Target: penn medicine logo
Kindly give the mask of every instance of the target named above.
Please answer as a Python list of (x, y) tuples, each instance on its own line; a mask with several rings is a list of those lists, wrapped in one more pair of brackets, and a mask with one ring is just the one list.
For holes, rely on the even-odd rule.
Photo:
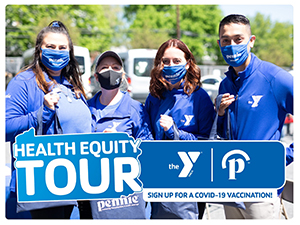
[[(222, 169), (226, 169), (227, 167), (227, 161), (228, 161), (229, 167), (229, 180), (236, 180), (236, 175), (237, 173), (241, 173), (244, 171), (245, 167), (245, 161), (249, 162), (250, 160), (250, 156), (249, 158), (248, 154), (241, 150), (233, 150), (225, 154), (222, 160)], [(229, 159), (228, 158), (233, 155), (236, 155), (236, 158), (232, 158), (228, 160)]]

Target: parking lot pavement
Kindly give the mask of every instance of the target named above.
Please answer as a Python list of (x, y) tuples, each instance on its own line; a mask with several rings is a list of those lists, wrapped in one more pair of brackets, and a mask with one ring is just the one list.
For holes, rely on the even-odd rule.
[[(211, 219), (225, 219), (224, 208), (223, 210), (223, 205), (219, 204), (210, 204), (212, 203), (208, 204), (208, 212), (206, 209), (203, 218), (204, 220)], [(288, 202), (284, 200), (283, 199), (283, 204), (288, 216), (288, 220), (289, 219), (293, 218), (293, 203)], [(286, 179), (293, 180), (294, 176), (294, 167), (292, 162), (290, 165), (286, 167)], [(293, 141), (293, 136), (286, 136), (281, 139), (281, 141), (285, 146), (289, 146)], [(281, 219), (285, 219), (286, 218), (282, 215), (281, 214)]]

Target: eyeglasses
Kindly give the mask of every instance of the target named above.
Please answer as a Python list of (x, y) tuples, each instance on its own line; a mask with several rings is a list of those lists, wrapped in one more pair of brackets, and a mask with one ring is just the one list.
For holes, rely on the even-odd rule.
[(162, 58), (162, 60), (163, 64), (168, 65), (170, 65), (172, 60), (173, 64), (177, 64), (176, 65), (181, 63), (182, 61), (182, 59), (178, 58), (171, 58), (173, 59), (167, 58)]

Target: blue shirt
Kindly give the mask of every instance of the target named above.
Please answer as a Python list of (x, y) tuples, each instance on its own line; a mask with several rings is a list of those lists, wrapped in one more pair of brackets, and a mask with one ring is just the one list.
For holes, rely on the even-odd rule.
[(174, 131), (172, 127), (167, 131), (165, 133), (159, 124), (160, 115), (163, 114), (171, 116), (178, 129), (180, 140), (196, 140), (199, 138), (208, 138), (213, 123), (215, 112), (212, 102), (206, 91), (201, 88), (195, 91), (190, 95), (185, 94), (182, 86), (178, 89), (174, 89), (171, 91), (165, 91), (163, 95), (165, 97), (161, 99), (153, 97), (150, 93), (146, 100), (145, 107), (148, 113), (152, 131), (156, 140), (167, 139), (174, 139)]
[[(43, 110), (42, 117), (44, 134), (55, 134), (54, 117), (55, 111), (49, 108), (43, 104), (45, 93), (38, 87), (35, 75), (31, 69), (29, 69), (19, 74), (13, 78), (7, 86), (6, 95), (6, 141), (11, 142), (11, 151), (13, 150), (12, 146), (15, 141), (15, 137), (32, 127), (36, 128), (38, 124), (38, 114), (39, 110)], [(59, 93), (60, 99), (57, 105), (57, 112), (64, 133), (76, 133), (91, 132), (91, 115), (83, 97), (76, 99), (70, 92), (69, 95), (72, 99), (72, 103), (67, 102), (67, 97), (61, 93)], [(15, 192), (15, 178), (14, 157), (12, 157), (12, 171), (11, 190)], [(72, 86), (64, 78), (62, 81), (62, 89), (66, 92), (71, 90)], [(50, 80), (47, 74), (44, 72), (45, 79), (48, 83)]]
[[(230, 123), (231, 135), (230, 139), (235, 140), (280, 140), (283, 125), (287, 113), (293, 114), (293, 77), (290, 73), (271, 63), (260, 60), (251, 52), (251, 61), (244, 71), (240, 72), (237, 77), (233, 68), (229, 66), (229, 71), (225, 73), (227, 77), (221, 82), (219, 89), (219, 94), (229, 93), (236, 96), (236, 99), (228, 108), (230, 116)], [(227, 117), (223, 116), (218, 118), (218, 132), (221, 137), (226, 137), (227, 121)], [(286, 150), (286, 165), (290, 164), (293, 160), (294, 149), (292, 143)]]
[(106, 129), (111, 129), (116, 131), (114, 132), (124, 132), (136, 139), (139, 138), (143, 140), (146, 139), (153, 139), (151, 133), (148, 128), (147, 117), (145, 117), (144, 107), (141, 103), (131, 98), (128, 93), (123, 92), (123, 96), (119, 102), (110, 110), (101, 117), (101, 113), (99, 113), (100, 108), (99, 102), (99, 98), (102, 92), (98, 92), (93, 98), (88, 101), (89, 108), (92, 114), (93, 122), (92, 128), (93, 132), (102, 132)]
[[(93, 122), (93, 132), (102, 132), (108, 129), (112, 130), (114, 132), (124, 132), (136, 139), (139, 138), (143, 140), (148, 139), (153, 140), (151, 133), (148, 128), (148, 124), (146, 120), (145, 113), (143, 105), (139, 102), (132, 99), (127, 92), (122, 92), (123, 96), (116, 104), (112, 105), (105, 106), (100, 103), (99, 99), (102, 93), (103, 92), (98, 92), (93, 98), (88, 101), (89, 107), (92, 114)], [(92, 215), (94, 219), (125, 219), (123, 218), (132, 219), (145, 219), (145, 202), (142, 197), (142, 193), (136, 193), (132, 195), (137, 199), (138, 203), (134, 205), (130, 206), (126, 208), (121, 207), (110, 211), (99, 211), (95, 209), (99, 207), (92, 207)], [(98, 200), (94, 200), (90, 202), (92, 206), (97, 205)]]
[[(65, 77), (53, 77), (58, 82), (57, 87), (59, 91), (58, 93), (60, 98), (56, 106), (56, 112), (58, 117), (64, 134), (75, 133), (91, 133), (92, 118), (86, 100), (82, 97), (77, 99), (73, 90), (72, 89), (72, 85), (67, 81)], [(47, 130), (47, 134), (51, 134), (51, 130)], [(47, 109), (50, 110), (52, 109)]]
[[(293, 77), (288, 72), (273, 64), (260, 60), (251, 52), (251, 59), (250, 63), (245, 70), (239, 73), (237, 77), (233, 68), (229, 66), (229, 71), (225, 73), (227, 77), (221, 82), (219, 89), (219, 94), (228, 93), (236, 96), (236, 99), (228, 108), (230, 115), (231, 131), (232, 134), (231, 139), (236, 140), (278, 140), (280, 139), (282, 127), (287, 113), (293, 114)], [(224, 116), (219, 118), (218, 125), (219, 134), (223, 137), (225, 137), (225, 130), (227, 122)]]
[[(119, 106), (121, 101), (119, 101), (115, 104), (111, 105), (105, 105), (101, 104), (101, 102), (100, 101), (96, 101), (96, 108), (98, 115), (99, 118), (103, 118), (104, 117), (110, 113), (115, 111)], [(122, 98), (124, 94), (121, 92), (122, 94)]]

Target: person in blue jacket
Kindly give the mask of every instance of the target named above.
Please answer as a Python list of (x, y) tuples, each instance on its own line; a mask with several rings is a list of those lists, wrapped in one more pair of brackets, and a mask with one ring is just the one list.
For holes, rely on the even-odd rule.
[[(120, 85), (123, 79), (125, 79), (125, 74), (122, 61), (118, 54), (112, 51), (103, 52), (96, 63), (96, 69), (95, 78), (100, 83), (101, 89), (93, 98), (88, 101), (89, 108), (92, 114), (93, 123), (92, 128), (92, 132), (124, 132), (136, 139), (138, 138), (142, 140), (153, 140), (152, 134), (148, 128), (147, 117), (145, 117), (145, 113), (144, 106), (139, 102), (132, 99), (128, 93), (120, 90)], [(104, 200), (94, 200), (90, 201), (93, 219), (145, 219), (145, 201), (143, 200), (142, 193), (136, 193), (126, 198), (135, 199), (136, 203), (126, 204), (121, 204), (121, 202), (128, 201), (120, 198), (119, 205), (105, 208), (105, 210), (98, 208)]]
[[(274, 64), (261, 60), (250, 51), (254, 46), (256, 37), (251, 34), (250, 22), (245, 16), (233, 14), (227, 16), (220, 22), (219, 29), (219, 38), (218, 43), (225, 61), (230, 65), (226, 75), (219, 87), (219, 94), (223, 94), (219, 110), (218, 131), (220, 136), (234, 140), (280, 140), (281, 132), (285, 118), (288, 113), (293, 114), (293, 79), (292, 75)], [(224, 206), (226, 218), (279, 218), (279, 197), (273, 202), (261, 202), (257, 203), (251, 202), (245, 202), (246, 210), (228, 206)], [(286, 164), (293, 162), (293, 143), (287, 150)], [(227, 124), (226, 110), (229, 110), (230, 126), (231, 133), (226, 137)]]
[[(33, 61), (30, 65), (23, 69), (10, 81), (6, 91), (6, 140), (13, 144), (16, 136), (31, 128), (36, 128), (37, 134), (47, 134), (90, 133), (92, 120), (90, 112), (88, 108), (83, 87), (80, 78), (80, 71), (74, 55), (74, 50), (72, 42), (66, 27), (61, 21), (53, 21), (46, 27), (41, 30), (37, 36)], [(60, 219), (69, 219), (74, 207), (78, 203), (75, 201), (66, 201), (64, 202), (46, 202), (18, 204), (17, 210), (18, 212), (30, 210), (32, 218), (41, 219), (51, 218)], [(16, 198), (16, 172), (14, 166), (14, 159), (12, 156), (12, 169), (11, 188), (10, 198)], [(7, 210), (7, 218), (10, 218), (9, 213)]]
[[(154, 61), (154, 66), (151, 72), (150, 89), (150, 93), (146, 100), (145, 105), (149, 118), (153, 135), (156, 140), (190, 140), (207, 139), (211, 130), (215, 114), (213, 104), (208, 94), (201, 87), (201, 76), (199, 67), (197, 66), (193, 55), (185, 43), (176, 39), (171, 39), (160, 45)], [(172, 219), (176, 218), (187, 219), (198, 219), (198, 213), (200, 219), (203, 215), (205, 203), (199, 203), (199, 211), (196, 203), (176, 202), (177, 203), (167, 202), (154, 202), (152, 206), (151, 218), (167, 218)]]

